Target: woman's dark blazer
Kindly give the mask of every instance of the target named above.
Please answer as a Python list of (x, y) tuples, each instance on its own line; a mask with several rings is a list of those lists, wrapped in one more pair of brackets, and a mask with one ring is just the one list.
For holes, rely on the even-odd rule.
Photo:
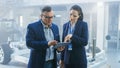
[[(83, 64), (87, 65), (86, 53), (85, 48), (85, 47), (88, 43), (88, 27), (86, 22), (78, 20), (76, 24), (75, 25), (75, 29), (71, 39), (72, 41), (71, 40), (72, 46), (72, 51), (68, 52), (71, 54), (68, 56), (69, 55), (64, 55), (67, 53), (65, 53), (67, 50), (67, 46), (65, 49), (62, 53), (61, 58), (62, 56), (62, 60), (64, 60), (65, 64)], [(64, 24), (63, 27), (63, 32), (62, 41), (64, 41), (65, 36), (66, 36), (68, 31), (69, 25), (70, 22), (68, 22)], [(68, 63), (66, 60), (67, 58), (69, 61)], [(69, 56), (69, 59), (68, 58)]]

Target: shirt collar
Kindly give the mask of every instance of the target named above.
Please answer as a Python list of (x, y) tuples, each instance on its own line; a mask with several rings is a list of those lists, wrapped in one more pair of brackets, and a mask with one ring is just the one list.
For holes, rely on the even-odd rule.
[(48, 27), (44, 24), (42, 20), (41, 21), (41, 22), (43, 26), (45, 29), (50, 28), (51, 28), (52, 24)]
[(72, 25), (71, 22), (69, 22), (69, 27), (74, 27), (77, 22), (74, 23)]

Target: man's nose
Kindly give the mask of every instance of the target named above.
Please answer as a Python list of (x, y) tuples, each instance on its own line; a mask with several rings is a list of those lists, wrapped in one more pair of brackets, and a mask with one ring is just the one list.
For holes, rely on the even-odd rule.
[(52, 18), (47, 19), (51, 21), (54, 19)]

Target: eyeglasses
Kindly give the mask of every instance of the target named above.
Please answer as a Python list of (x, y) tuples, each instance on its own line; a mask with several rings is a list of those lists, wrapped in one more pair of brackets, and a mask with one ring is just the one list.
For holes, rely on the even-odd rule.
[(70, 16), (77, 17), (79, 16), (71, 14), (70, 15)]
[(45, 18), (50, 19), (56, 17), (54, 16), (47, 16), (43, 15)]

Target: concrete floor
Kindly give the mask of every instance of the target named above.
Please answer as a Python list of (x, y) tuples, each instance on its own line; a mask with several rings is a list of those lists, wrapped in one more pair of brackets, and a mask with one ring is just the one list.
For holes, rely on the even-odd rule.
[[(99, 67), (96, 68), (120, 68), (120, 49), (118, 49), (114, 46), (109, 46), (107, 50), (106, 51), (107, 62), (103, 65)], [(0, 68), (27, 68), (27, 64), (22, 63), (14, 60), (12, 60), (8, 65), (4, 65), (0, 64)], [(88, 66), (88, 68), (89, 68), (89, 67)]]
[(23, 63), (13, 60), (12, 59), (10, 63), (6, 65), (0, 64), (0, 68), (27, 68), (27, 65)]
[(27, 68), (27, 65), (23, 63), (19, 62), (15, 60), (11, 60), (9, 64), (6, 65), (0, 64), (0, 68)]
[(109, 67), (107, 68), (120, 68), (120, 49), (118, 49), (115, 47), (111, 47), (113, 46), (109, 47), (107, 51), (106, 52), (107, 60), (107, 64), (105, 64)]

